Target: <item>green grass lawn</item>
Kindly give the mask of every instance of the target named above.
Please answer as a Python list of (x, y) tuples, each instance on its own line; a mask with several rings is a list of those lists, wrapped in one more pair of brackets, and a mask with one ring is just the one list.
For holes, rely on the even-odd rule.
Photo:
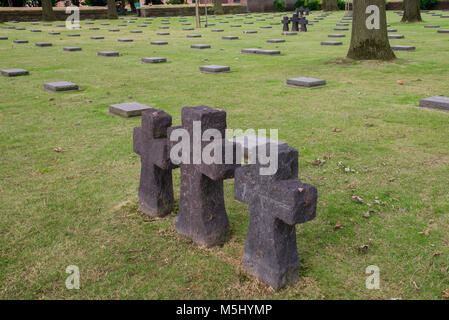
[[(30, 71), (30, 76), (12, 78), (0, 77), (0, 298), (9, 299), (384, 299), (444, 299), (443, 293), (449, 286), (449, 113), (416, 107), (420, 98), (436, 95), (449, 96), (449, 34), (437, 34), (436, 29), (424, 29), (424, 24), (438, 24), (449, 30), (449, 20), (424, 14), (425, 23), (402, 25), (398, 15), (388, 11), (388, 23), (406, 38), (391, 43), (417, 46), (416, 52), (398, 52), (395, 62), (349, 62), (344, 60), (350, 41), (350, 31), (342, 32), (332, 30), (344, 14), (339, 12), (310, 27), (309, 32), (285, 37), (287, 43), (269, 44), (266, 39), (281, 38), (282, 25), (260, 30), (262, 25), (280, 21), (280, 16), (246, 25), (235, 16), (225, 25), (209, 17), (216, 27), (185, 32), (178, 18), (171, 17), (170, 36), (156, 36), (162, 18), (157, 18), (146, 28), (137, 28), (141, 19), (116, 33), (107, 31), (124, 21), (110, 21), (111, 26), (100, 26), (106, 21), (95, 21), (99, 31), (90, 31), (83, 20), (83, 30), (71, 31), (64, 28), (34, 26), (29, 23), (0, 25), (26, 26), (26, 31), (0, 29), (0, 35), (10, 39), (0, 41), (0, 69), (23, 68)], [(151, 220), (137, 210), (140, 159), (132, 150), (132, 128), (140, 125), (140, 118), (124, 119), (107, 114), (109, 104), (135, 101), (162, 109), (173, 116), (174, 125), (179, 125), (182, 106), (206, 105), (227, 110), (228, 128), (279, 129), (279, 139), (299, 150), (300, 180), (318, 187), (319, 200), (316, 220), (296, 226), (301, 281), (276, 293), (245, 273), (240, 267), (249, 219), (248, 206), (233, 199), (233, 180), (225, 180), (225, 199), (233, 237), (222, 247), (211, 249), (199, 248), (179, 237), (173, 226), (174, 214), (165, 219)], [(325, 78), (329, 86), (312, 90), (285, 86), (286, 78), (300, 76)], [(80, 85), (82, 92), (54, 93), (43, 90), (43, 82), (70, 81)], [(65, 286), (67, 265), (80, 267), (81, 290), (68, 290)], [(380, 290), (367, 290), (365, 268), (371, 264), (380, 267)], [(207, 64), (229, 65), (233, 72), (226, 74), (200, 74), (199, 66)], [(281, 49), (281, 56), (240, 55), (242, 48)], [(320, 46), (331, 33), (346, 33), (342, 46)], [(140, 64), (140, 58), (153, 56), (168, 57), (166, 64)], [(97, 51), (118, 50), (122, 56), (115, 58), (97, 57)], [(179, 200), (179, 170), (174, 170), (176, 204)], [(212, 49), (201, 50), (189, 49), (193, 43), (212, 45)], [(63, 52), (63, 46), (82, 46), (82, 52)], [(34, 42), (51, 41), (54, 47), (38, 48)], [(152, 40), (168, 40), (168, 46), (150, 46)], [(348, 174), (339, 165), (339, 161), (357, 172)], [(221, 40), (223, 35), (239, 35), (239, 40)], [(134, 43), (118, 43), (117, 38), (134, 38)], [(12, 44), (13, 39), (27, 39), (30, 44)], [(188, 33), (202, 34), (200, 39), (186, 39)], [(106, 40), (90, 40), (92, 35), (104, 35)], [(258, 34), (243, 34), (242, 30), (258, 30)], [(50, 36), (48, 31), (61, 31), (61, 36)], [(213, 33), (210, 28), (224, 28), (225, 32)], [(353, 202), (352, 196), (362, 197), (363, 203)], [(82, 37), (70, 38), (67, 33), (80, 33)], [(37, 28), (44, 32), (34, 34), (28, 30)], [(130, 30), (143, 30), (143, 34), (131, 34)], [(322, 165), (316, 165), (316, 159), (326, 160)], [(242, 28), (231, 28), (230, 24), (241, 24)], [(339, 222), (344, 228), (333, 228)]]

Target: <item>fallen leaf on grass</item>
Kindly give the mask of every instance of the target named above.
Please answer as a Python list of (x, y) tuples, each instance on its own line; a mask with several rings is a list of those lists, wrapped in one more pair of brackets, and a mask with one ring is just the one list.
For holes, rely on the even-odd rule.
[(334, 227), (335, 230), (340, 229), (344, 228), (343, 227), (340, 222), (339, 220)]
[(357, 196), (352, 196), (351, 199), (355, 202), (359, 203), (363, 203), (363, 199), (361, 197)]
[(63, 152), (63, 149), (61, 147), (57, 147), (52, 150), (59, 153)]
[(404, 85), (404, 82), (400, 80), (399, 80), (396, 82), (400, 85)]
[(441, 255), (442, 253), (443, 252), (438, 252), (440, 251), (433, 253), (432, 257), (436, 257)]
[(333, 128), (332, 131), (334, 132), (338, 132), (336, 133), (342, 132), (342, 130), (338, 128)]

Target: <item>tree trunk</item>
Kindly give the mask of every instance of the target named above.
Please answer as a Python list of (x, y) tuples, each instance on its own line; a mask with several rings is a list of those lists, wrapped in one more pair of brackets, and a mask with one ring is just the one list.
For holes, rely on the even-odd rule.
[[(395, 56), (390, 46), (387, 33), (386, 10), (386, 0), (358, 0), (353, 2), (353, 17), (351, 41), (350, 47), (347, 56), (349, 58), (359, 60), (391, 60), (395, 58)], [(378, 8), (378, 10), (370, 10), (366, 13), (368, 6), (374, 6), (371, 8)]]
[(13, 7), (13, 3), (12, 0), (8, 0), (8, 3), (9, 7)]
[(422, 20), (420, 12), (420, 0), (404, 0), (403, 5), (403, 11), (404, 9), (403, 16), (401, 22), (406, 22), (404, 23), (411, 22), (421, 22)]
[(222, 5), (222, 0), (213, 0), (213, 6), (214, 4), (213, 8), (214, 12), (215, 15), (219, 15), (224, 14), (223, 8)]
[(195, 16), (196, 22), (196, 28), (200, 28), (201, 27), (199, 13), (199, 0), (197, 1), (195, 1), (195, 14), (196, 18)]
[(129, 0), (131, 11), (132, 13), (136, 13), (137, 11), (137, 9), (135, 5), (134, 0)]
[(115, 1), (116, 0), (107, 0), (107, 18), (110, 19), (118, 19), (118, 15), (116, 6)]
[(322, 0), (322, 10), (325, 11), (334, 11), (338, 10), (338, 7), (337, 0)]
[(56, 19), (53, 9), (52, 1), (50, 0), (42, 0), (42, 20), (45, 21), (55, 21)]

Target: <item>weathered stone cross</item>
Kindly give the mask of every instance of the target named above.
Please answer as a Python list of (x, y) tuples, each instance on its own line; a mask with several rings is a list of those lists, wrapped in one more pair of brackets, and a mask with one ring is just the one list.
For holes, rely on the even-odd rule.
[(303, 16), (301, 16), (299, 20), (300, 26), (301, 24), (301, 30), (299, 31), (303, 32), (307, 32), (307, 28), (308, 20)]
[(298, 172), (298, 152), (286, 144), (278, 145), (278, 170), (273, 176), (264, 176), (259, 174), (260, 164), (253, 164), (244, 166), (235, 170), (235, 181), (234, 198), (249, 205), (250, 213), (250, 219), (243, 260), (243, 265), (246, 270), (261, 281), (278, 290), (287, 284), (298, 282), (298, 275), (299, 261), (297, 251), (295, 224), (307, 222), (315, 217), (317, 202), (317, 190), (313, 185), (304, 184), (297, 180)]
[(282, 21), (281, 21), (283, 25), (283, 30), (284, 32), (288, 32), (289, 31), (289, 27), (290, 19), (286, 16), (284, 16)]
[[(226, 122), (226, 112), (205, 106), (183, 107), (182, 112), (182, 127), (172, 127), (169, 131), (169, 136), (173, 130), (181, 128), (186, 129), (190, 137), (190, 163), (181, 163), (181, 185), (179, 211), (175, 219), (175, 228), (182, 235), (191, 239), (197, 244), (209, 247), (223, 244), (226, 240), (229, 233), (229, 224), (224, 202), (223, 185), (223, 179), (233, 178), (236, 165), (235, 156), (231, 164), (225, 164), (224, 151), (228, 142), (225, 138)], [(222, 154), (223, 164), (207, 164), (203, 161), (199, 164), (194, 163), (194, 138), (194, 125), (200, 123), (200, 131), (201, 137), (207, 129), (216, 129), (220, 132), (222, 139)], [(178, 142), (171, 141), (171, 148)], [(207, 144), (203, 141), (202, 148)]]
[(298, 24), (300, 20), (298, 13), (297, 13), (293, 14), (293, 15), (291, 19), (292, 25), (292, 31), (295, 32), (299, 31)]
[(139, 191), (139, 209), (150, 217), (162, 217), (172, 212), (174, 202), (172, 178), (172, 169), (176, 167), (170, 163), (168, 148), (167, 129), (172, 125), (172, 117), (168, 114), (161, 110), (151, 108), (151, 109), (142, 112), (142, 126), (134, 128), (133, 137), (133, 149), (141, 158), (141, 173)]

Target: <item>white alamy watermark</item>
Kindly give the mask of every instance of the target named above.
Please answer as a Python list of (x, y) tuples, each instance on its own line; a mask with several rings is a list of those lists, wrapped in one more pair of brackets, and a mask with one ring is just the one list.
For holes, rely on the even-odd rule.
[(70, 30), (77, 29), (81, 28), (80, 27), (80, 11), (78, 7), (74, 6), (70, 6), (66, 8), (66, 14), (71, 14), (67, 17), (66, 22), (66, 28)]
[(380, 270), (378, 266), (374, 265), (371, 265), (366, 268), (365, 273), (370, 275), (366, 278), (365, 284), (367, 289), (370, 290), (376, 289), (380, 289)]
[(171, 142), (178, 142), (170, 149), (170, 158), (173, 164), (242, 164), (246, 159), (247, 164), (260, 164), (260, 175), (273, 175), (277, 172), (278, 166), (278, 129), (270, 129), (270, 138), (266, 137), (267, 133), (267, 129), (259, 129), (256, 136), (256, 130), (252, 129), (248, 129), (244, 131), (241, 129), (227, 129), (224, 138), (219, 129), (208, 129), (202, 132), (201, 127), (201, 121), (193, 121), (192, 138), (186, 129), (182, 128), (173, 129), (169, 137)]
[(368, 30), (372, 30), (374, 29), (379, 30), (380, 28), (380, 10), (378, 6), (374, 5), (370, 5), (366, 7), (366, 11), (365, 12), (366, 14), (370, 14), (367, 18), (365, 23)]
[(80, 272), (78, 266), (74, 265), (68, 265), (65, 272), (71, 275), (66, 278), (65, 284), (67, 289), (70, 290), (76, 289), (80, 289)]

